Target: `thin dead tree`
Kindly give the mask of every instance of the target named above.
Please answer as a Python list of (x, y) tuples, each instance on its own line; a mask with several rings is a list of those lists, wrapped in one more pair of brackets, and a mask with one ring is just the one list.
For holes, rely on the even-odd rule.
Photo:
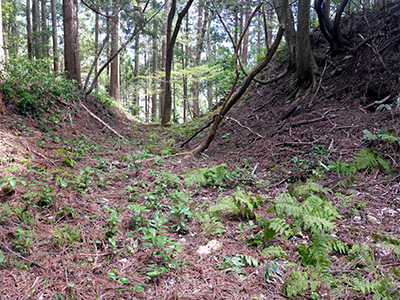
[(213, 125), (204, 141), (200, 143), (197, 147), (190, 151), (190, 155), (198, 155), (206, 150), (214, 139), (218, 127), (223, 118), (237, 102), (245, 92), (257, 74), (259, 74), (271, 60), (279, 45), (285, 29), (286, 19), (286, 15), (288, 4), (288, 0), (283, 0), (283, 15), (280, 21), (279, 29), (275, 41), (267, 53), (264, 59), (257, 64), (244, 80), (242, 86), (234, 93), (239, 78), (238, 61), (238, 56), (240, 45), (248, 28), (250, 23), (256, 12), (260, 9), (261, 5), (258, 5), (251, 15), (241, 36), (237, 44), (235, 51), (235, 66), (236, 78), (227, 97), (221, 107), (217, 116), (215, 117)]

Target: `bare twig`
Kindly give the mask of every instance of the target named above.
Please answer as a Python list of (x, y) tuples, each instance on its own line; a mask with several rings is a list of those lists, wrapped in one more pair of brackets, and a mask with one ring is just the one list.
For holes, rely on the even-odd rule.
[(256, 135), (261, 138), (265, 138), (265, 137), (256, 132), (255, 132), (250, 128), (241, 124), (239, 121), (233, 118), (225, 116), (224, 118), (228, 120), (231, 120), (237, 123), (239, 126), (248, 130), (252, 133)]
[(36, 262), (32, 260), (30, 260), (26, 258), (14, 251), (9, 248), (4, 244), (2, 246), (8, 251), (13, 254), (24, 260), (29, 262), (30, 263), (39, 267), (45, 269), (41, 264)]
[(365, 107), (367, 109), (375, 105), (378, 105), (383, 104), (389, 100), (391, 96), (392, 95), (388, 95), (388, 96), (381, 100), (378, 100), (370, 104)]
[(82, 106), (90, 115), (101, 123), (105, 126), (111, 131), (117, 135), (119, 137), (125, 141), (128, 141), (125, 137), (120, 134), (110, 126), (98, 117), (93, 113), (83, 104), (82, 105)]
[(328, 62), (326, 59), (325, 63), (324, 68), (320, 77), (319, 83), (317, 89), (315, 93), (311, 99), (309, 104), (308, 107), (311, 107), (313, 103), (313, 101), (317, 95), (321, 87), (323, 78), (326, 70), (327, 68), (327, 62)]

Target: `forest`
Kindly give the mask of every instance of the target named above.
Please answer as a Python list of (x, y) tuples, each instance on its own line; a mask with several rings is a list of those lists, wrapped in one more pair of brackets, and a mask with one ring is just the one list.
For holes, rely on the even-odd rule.
[(55, 300), (90, 299), (165, 299), (169, 300), (222, 299), (400, 299), (400, 71), (400, 1), (396, 0), (179, 0), (80, 0), (2, 0), (0, 4), (0, 235), (0, 299), (46, 299)]

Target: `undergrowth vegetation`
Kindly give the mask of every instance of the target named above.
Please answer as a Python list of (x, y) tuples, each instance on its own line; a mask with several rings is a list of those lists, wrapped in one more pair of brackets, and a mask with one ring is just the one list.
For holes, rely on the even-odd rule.
[[(379, 175), (388, 180), (394, 180), (398, 174), (400, 138), (389, 130), (381, 130), (374, 134), (364, 129), (363, 142), (350, 159), (332, 159), (333, 150), (324, 145), (313, 145), (310, 151), (286, 158), (283, 163), (262, 170), (258, 173), (248, 158), (241, 157), (234, 162), (214, 164), (206, 156), (183, 167), (176, 141), (189, 136), (201, 126), (198, 121), (161, 132), (158, 128), (151, 128), (148, 134), (137, 132), (131, 141), (126, 142), (104, 133), (88, 132), (68, 136), (57, 131), (57, 124), (73, 126), (74, 110), (65, 115), (53, 104), (59, 102), (67, 108), (82, 97), (75, 86), (60, 75), (44, 76), (49, 62), (39, 60), (32, 63), (22, 60), (10, 63), (7, 76), (1, 79), (4, 97), (14, 102), (20, 114), (33, 116), (37, 124), (28, 126), (17, 120), (10, 121), (7, 129), (14, 140), (5, 145), (9, 151), (1, 158), (0, 189), (1, 197), (0, 224), (6, 233), (1, 236), (4, 243), (0, 248), (0, 266), (2, 270), (25, 272), (37, 267), (56, 272), (40, 282), (44, 287), (67, 277), (65, 284), (54, 299), (80, 299), (78, 289), (96, 289), (96, 277), (113, 285), (117, 295), (145, 295), (155, 287), (194, 278), (199, 264), (203, 261), (212, 265), (213, 274), (227, 273), (243, 282), (260, 280), (260, 295), (266, 284), (288, 298), (327, 299), (341, 299), (348, 296), (360, 299), (399, 299), (400, 268), (397, 262), (387, 262), (391, 258), (400, 259), (399, 236), (381, 231), (379, 216), (373, 216), (369, 209), (373, 199), (359, 199), (356, 186)], [(210, 258), (197, 252), (200, 243), (206, 244), (209, 239), (235, 245), (227, 251), (214, 250)], [(396, 212), (394, 199), (388, 199), (387, 210), (394, 216)], [(287, 187), (276, 194), (273, 182), (287, 183)], [(368, 223), (376, 225), (372, 233), (364, 229)], [(86, 279), (72, 280), (78, 274), (88, 274)], [(23, 138), (35, 145), (32, 150)], [(354, 239), (345, 238), (349, 233)], [(32, 287), (30, 293), (37, 291)]]

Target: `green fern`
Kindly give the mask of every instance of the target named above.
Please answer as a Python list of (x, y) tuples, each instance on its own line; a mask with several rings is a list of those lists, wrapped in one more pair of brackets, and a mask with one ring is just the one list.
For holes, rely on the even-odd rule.
[(226, 164), (222, 164), (211, 168), (205, 167), (193, 170), (189, 174), (188, 173), (184, 181), (188, 187), (194, 184), (202, 185), (223, 186), (227, 177), (228, 170), (226, 168)]
[[(270, 211), (275, 212), (276, 216), (267, 222), (263, 233), (263, 237), (266, 242), (275, 237), (289, 238), (302, 230), (309, 234), (311, 241), (310, 245), (299, 245), (300, 255), (304, 264), (315, 266), (317, 272), (319, 277), (326, 276), (327, 280), (331, 277), (328, 273), (331, 265), (330, 254), (333, 251), (339, 251), (343, 253), (347, 250), (344, 244), (334, 240), (327, 234), (336, 227), (335, 221), (341, 217), (337, 211), (337, 208), (328, 200), (326, 196), (330, 191), (319, 184), (313, 183), (307, 183), (302, 186), (297, 186), (290, 191), (290, 194), (285, 192), (277, 196), (273, 202)], [(303, 201), (300, 203), (297, 197)]]
[(290, 298), (295, 298), (300, 295), (304, 293), (306, 290), (311, 289), (311, 292), (314, 292), (317, 288), (319, 284), (319, 281), (310, 279), (307, 273), (303, 273), (297, 270), (293, 270), (290, 275), (285, 281), (283, 290), (285, 295), (289, 297)]
[(263, 200), (259, 197), (255, 197), (247, 195), (239, 191), (230, 196), (225, 197), (221, 200), (215, 205), (209, 208), (208, 212), (213, 215), (238, 216), (247, 219), (256, 219), (257, 217), (255, 210), (259, 205), (263, 204)]
[(283, 217), (281, 218), (288, 216), (296, 217), (300, 215), (302, 211), (296, 198), (288, 193), (284, 192), (285, 193), (278, 194), (273, 203), (273, 205), (269, 211), (270, 212), (275, 212), (278, 217)]
[(389, 172), (391, 168), (391, 166), (389, 162), (381, 158), (380, 155), (368, 148), (363, 148), (363, 149), (356, 153), (350, 166), (350, 171), (354, 174), (359, 171), (364, 170), (366, 170), (366, 172), (370, 172), (380, 166), (387, 172)]
[(199, 218), (201, 223), (203, 223), (204, 230), (205, 230), (207, 234), (214, 234), (218, 235), (223, 234), (226, 230), (224, 225), (221, 221), (221, 218), (214, 216), (213, 216), (208, 213), (203, 213)]
[(357, 277), (347, 281), (349, 285), (354, 291), (361, 292), (364, 296), (372, 294), (374, 300), (382, 299), (386, 299), (391, 300), (400, 299), (400, 296), (398, 292), (396, 292), (396, 281), (390, 276), (386, 276), (381, 279), (379, 278), (375, 280), (370, 281), (366, 279), (362, 280)]
[(397, 143), (400, 145), (400, 137), (397, 137), (392, 134), (393, 133), (388, 130), (379, 130), (378, 134), (376, 135), (367, 130), (363, 130), (365, 137), (371, 140), (375, 140), (380, 139), (388, 142), (392, 142)]
[(266, 225), (263, 231), (263, 237), (266, 242), (267, 242), (271, 239), (277, 236), (282, 236), (286, 238), (288, 238), (293, 235), (293, 230), (292, 230), (290, 225), (283, 219), (279, 217), (275, 217), (269, 221), (266, 221)]
[(270, 246), (262, 250), (261, 255), (264, 256), (268, 257), (272, 259), (279, 258), (286, 258), (288, 257), (286, 253), (281, 246)]

